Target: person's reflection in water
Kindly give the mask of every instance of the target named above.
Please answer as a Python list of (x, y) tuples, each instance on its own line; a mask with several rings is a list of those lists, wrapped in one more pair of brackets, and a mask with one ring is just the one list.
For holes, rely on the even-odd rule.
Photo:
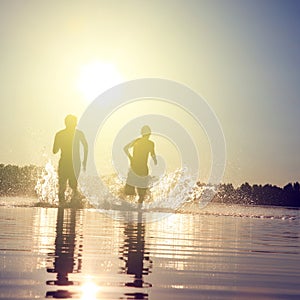
[[(145, 282), (143, 276), (147, 275), (151, 272), (150, 269), (152, 266), (152, 262), (149, 256), (149, 252), (145, 252), (145, 225), (142, 219), (142, 211), (138, 211), (138, 217), (136, 221), (130, 222), (126, 224), (124, 231), (126, 237), (124, 241), (124, 246), (122, 249), (122, 255), (121, 259), (125, 261), (125, 267), (121, 269), (125, 273), (130, 275), (134, 275), (133, 282), (128, 282), (124, 285), (128, 287), (143, 288), (148, 288), (152, 286), (150, 283)], [(127, 299), (148, 299), (148, 294), (141, 292), (137, 292), (133, 293), (126, 293)], [(143, 266), (145, 261), (147, 261), (148, 267)]]
[[(48, 273), (57, 273), (56, 280), (49, 280), (45, 282), (48, 285), (67, 286), (78, 285), (78, 282), (70, 281), (68, 274), (73, 273), (77, 273), (81, 271), (81, 256), (82, 246), (81, 242), (82, 238), (76, 231), (76, 214), (81, 213), (80, 210), (58, 208), (56, 228), (55, 251), (54, 253), (49, 253), (49, 258), (54, 265), (50, 268), (46, 268)], [(46, 297), (53, 298), (72, 298), (73, 293), (72, 293), (67, 290), (58, 290), (56, 291), (51, 291), (47, 292)]]

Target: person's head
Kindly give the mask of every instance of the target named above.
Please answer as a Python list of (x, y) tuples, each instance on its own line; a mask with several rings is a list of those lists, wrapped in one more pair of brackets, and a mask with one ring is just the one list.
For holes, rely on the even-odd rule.
[(143, 137), (149, 137), (151, 134), (151, 128), (147, 125), (143, 126), (141, 129), (141, 133)]
[(77, 125), (77, 117), (73, 115), (70, 114), (66, 116), (65, 119), (65, 124), (66, 128), (71, 129), (75, 129)]

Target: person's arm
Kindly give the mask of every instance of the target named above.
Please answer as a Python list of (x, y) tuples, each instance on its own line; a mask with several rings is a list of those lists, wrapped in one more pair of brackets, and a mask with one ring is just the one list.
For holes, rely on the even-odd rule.
[(154, 148), (154, 144), (153, 142), (153, 146), (151, 150), (151, 156), (153, 160), (155, 165), (157, 165), (157, 160)]
[(53, 145), (53, 150), (52, 148), (53, 154), (56, 154), (59, 150), (60, 149), (59, 142), (59, 138), (57, 133), (55, 136), (55, 137)]
[(86, 167), (88, 155), (88, 144), (84, 134), (82, 132), (81, 140), (82, 146), (83, 144), (84, 152), (84, 158), (82, 163), (83, 167), (83, 170), (86, 171)]
[(133, 141), (131, 142), (125, 146), (124, 147), (123, 149), (125, 153), (129, 159), (131, 161), (133, 157), (132, 156), (130, 152), (129, 153), (129, 149), (133, 147), (135, 141)]

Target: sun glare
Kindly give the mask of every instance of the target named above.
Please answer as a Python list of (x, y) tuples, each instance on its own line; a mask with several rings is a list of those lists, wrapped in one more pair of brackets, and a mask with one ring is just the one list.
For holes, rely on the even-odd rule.
[(91, 101), (95, 99), (95, 98), (106, 90), (123, 81), (122, 77), (120, 73), (114, 64), (107, 62), (96, 61), (88, 63), (81, 68), (78, 80), (78, 88), (84, 97), (87, 101)]
[(100, 288), (100, 287), (95, 284), (95, 283), (90, 280), (92, 279), (87, 279), (87, 281), (83, 284), (81, 288), (82, 292), (81, 300), (92, 300), (97, 299), (97, 293), (99, 292)]

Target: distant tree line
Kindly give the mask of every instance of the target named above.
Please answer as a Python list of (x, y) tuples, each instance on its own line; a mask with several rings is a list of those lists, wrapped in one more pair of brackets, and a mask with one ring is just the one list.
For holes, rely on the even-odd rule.
[[(218, 187), (218, 192), (214, 195), (213, 202), (220, 203), (248, 204), (255, 205), (271, 205), (297, 207), (300, 207), (300, 186), (299, 182), (293, 183), (289, 183), (282, 188), (275, 185), (268, 184), (264, 185), (251, 185), (247, 182), (236, 188), (231, 184), (220, 184)], [(42, 168), (32, 165), (22, 167), (14, 165), (8, 165), (0, 164), (0, 196), (36, 196), (35, 187), (38, 179), (42, 171)], [(199, 188), (205, 185), (198, 183)]]
[(0, 164), (0, 196), (36, 196), (35, 190), (35, 186), (39, 175), (41, 171), (41, 168), (31, 165), (22, 167), (14, 165), (8, 165)]
[(214, 197), (212, 202), (221, 203), (250, 204), (251, 205), (272, 205), (279, 206), (296, 207), (300, 207), (300, 186), (299, 182), (293, 183), (289, 183), (282, 188), (275, 185), (268, 184), (264, 185), (256, 185), (258, 184), (251, 185), (247, 182), (236, 188), (231, 184), (222, 184), (218, 186), (218, 191)]

